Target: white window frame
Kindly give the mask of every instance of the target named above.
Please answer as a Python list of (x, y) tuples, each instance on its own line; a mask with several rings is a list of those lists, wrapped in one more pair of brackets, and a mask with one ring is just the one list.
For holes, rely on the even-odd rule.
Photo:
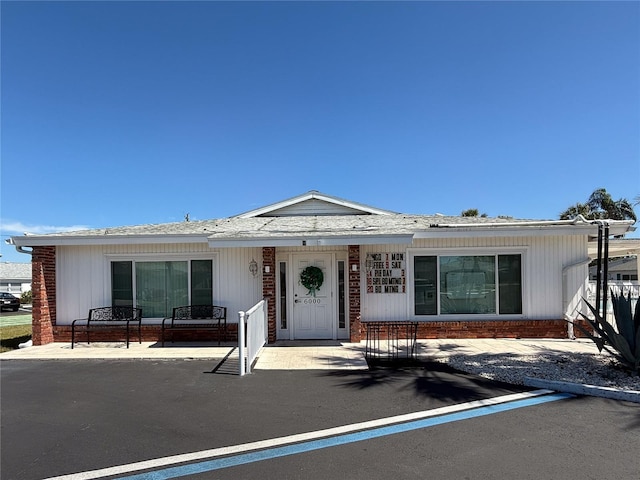
[[(337, 340), (350, 339), (350, 312), (349, 305), (350, 307), (349, 290), (349, 278), (350, 274), (348, 252), (338, 251), (335, 255), (335, 265), (334, 269), (335, 281), (335, 290), (336, 298), (335, 302), (336, 308), (336, 322)], [(345, 277), (344, 281), (345, 297), (345, 328), (339, 328), (339, 308), (338, 271), (338, 262), (344, 262), (344, 273)]]
[[(105, 287), (104, 296), (111, 305), (112, 300), (111, 267), (111, 262), (119, 262), (132, 261), (133, 302), (135, 307), (137, 294), (136, 283), (136, 272), (135, 268), (136, 262), (163, 262), (180, 261), (187, 262), (188, 269), (187, 282), (188, 294), (191, 295), (191, 260), (212, 260), (212, 279), (213, 285), (212, 292), (214, 304), (219, 303), (220, 293), (220, 289), (218, 259), (218, 253), (201, 253), (171, 254), (165, 255), (153, 253), (140, 253), (136, 254), (105, 254), (105, 279), (104, 283)], [(142, 323), (147, 325), (162, 324), (162, 318), (156, 317), (148, 318), (143, 318)]]
[[(528, 280), (531, 270), (528, 252), (529, 248), (524, 246), (512, 247), (457, 248), (407, 248), (407, 311), (410, 319), (418, 321), (458, 321), (463, 320), (467, 321), (480, 320), (505, 320), (524, 319), (528, 318), (530, 307), (530, 296), (527, 288)], [(484, 314), (440, 314), (440, 257), (449, 256), (489, 256), (510, 255), (521, 254), (521, 266), (522, 314), (500, 314), (496, 313)], [(437, 315), (415, 315), (415, 283), (414, 258), (422, 256), (432, 256), (437, 257), (437, 273), (438, 277), (437, 288)], [(499, 304), (498, 273), (496, 269), (496, 310)]]
[[(279, 339), (286, 340), (291, 338), (291, 314), (293, 306), (291, 304), (291, 295), (287, 285), (282, 285), (280, 279), (280, 264), (284, 262), (287, 280), (290, 280), (291, 270), (290, 254), (277, 254), (275, 263), (276, 267), (276, 306), (276, 338)], [(287, 328), (281, 328), (281, 314), (280, 295), (284, 287), (286, 294), (287, 324)]]

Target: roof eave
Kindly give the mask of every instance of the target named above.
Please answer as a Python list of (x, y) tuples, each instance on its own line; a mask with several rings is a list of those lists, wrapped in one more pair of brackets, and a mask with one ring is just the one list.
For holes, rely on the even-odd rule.
[(301, 236), (275, 237), (264, 236), (258, 237), (237, 237), (209, 238), (209, 248), (252, 247), (276, 247), (309, 246), (334, 246), (357, 245), (400, 244), (405, 244), (410, 245), (413, 240), (413, 234), (400, 234), (396, 235), (370, 235), (356, 236), (352, 235), (336, 236), (309, 235)]
[(102, 245), (146, 244), (157, 244), (174, 243), (177, 239), (181, 243), (207, 243), (207, 235), (184, 235), (176, 234), (174, 235), (95, 235), (61, 236), (50, 235), (48, 236), (36, 236), (32, 235), (24, 236), (11, 237), (11, 244), (20, 247), (53, 246), (79, 246)]
[[(441, 238), (446, 237), (453, 238), (486, 237), (494, 236), (503, 237), (516, 237), (558, 235), (579, 235), (596, 236), (598, 231), (598, 225), (590, 222), (574, 222), (543, 221), (539, 222), (518, 222), (499, 224), (438, 224), (415, 234), (415, 238)], [(620, 236), (635, 230), (631, 221), (616, 221), (615, 223), (609, 222), (609, 235), (614, 236)]]

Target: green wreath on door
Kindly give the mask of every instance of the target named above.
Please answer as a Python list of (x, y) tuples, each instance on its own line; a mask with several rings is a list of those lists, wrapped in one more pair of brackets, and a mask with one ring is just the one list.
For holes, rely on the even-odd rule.
[(307, 266), (301, 273), (299, 282), (302, 286), (308, 290), (307, 296), (308, 295), (316, 296), (316, 291), (318, 291), (322, 285), (324, 280), (324, 276), (322, 271), (319, 267), (313, 266)]

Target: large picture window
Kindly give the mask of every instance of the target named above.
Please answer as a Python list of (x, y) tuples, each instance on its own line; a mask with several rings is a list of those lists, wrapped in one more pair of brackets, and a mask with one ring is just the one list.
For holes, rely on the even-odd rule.
[(115, 261), (111, 263), (111, 279), (112, 301), (113, 305), (132, 305), (142, 309), (144, 318), (163, 318), (171, 316), (173, 308), (184, 305), (204, 305), (212, 303), (213, 295), (213, 269), (211, 260), (180, 260), (176, 261)]
[(522, 310), (522, 279), (521, 254), (507, 254), (503, 255), (460, 255), (414, 256), (414, 315), (426, 315), (521, 314)]
[(208, 305), (212, 304), (212, 280), (213, 276), (212, 265), (212, 260), (191, 260), (191, 305)]
[(123, 262), (112, 262), (111, 267), (112, 306), (133, 306), (133, 287), (132, 262), (128, 261)]

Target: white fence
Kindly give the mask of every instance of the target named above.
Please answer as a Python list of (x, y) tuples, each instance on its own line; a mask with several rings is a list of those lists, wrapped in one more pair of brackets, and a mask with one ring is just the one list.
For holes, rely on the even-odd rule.
[[(637, 281), (614, 281), (610, 280), (608, 283), (606, 313), (607, 322), (614, 323), (613, 310), (611, 299), (612, 291), (614, 295), (624, 294), (626, 296), (630, 294), (632, 303), (632, 312), (640, 294), (640, 283)], [(586, 300), (593, 306), (595, 306), (596, 298), (596, 283), (590, 281), (587, 290)], [(603, 293), (601, 290), (600, 294), (603, 299)], [(590, 311), (588, 316), (591, 316)]]
[(262, 300), (246, 312), (239, 312), (238, 334), (239, 368), (239, 372), (240, 376), (250, 373), (253, 365), (261, 349), (267, 343), (267, 300)]

